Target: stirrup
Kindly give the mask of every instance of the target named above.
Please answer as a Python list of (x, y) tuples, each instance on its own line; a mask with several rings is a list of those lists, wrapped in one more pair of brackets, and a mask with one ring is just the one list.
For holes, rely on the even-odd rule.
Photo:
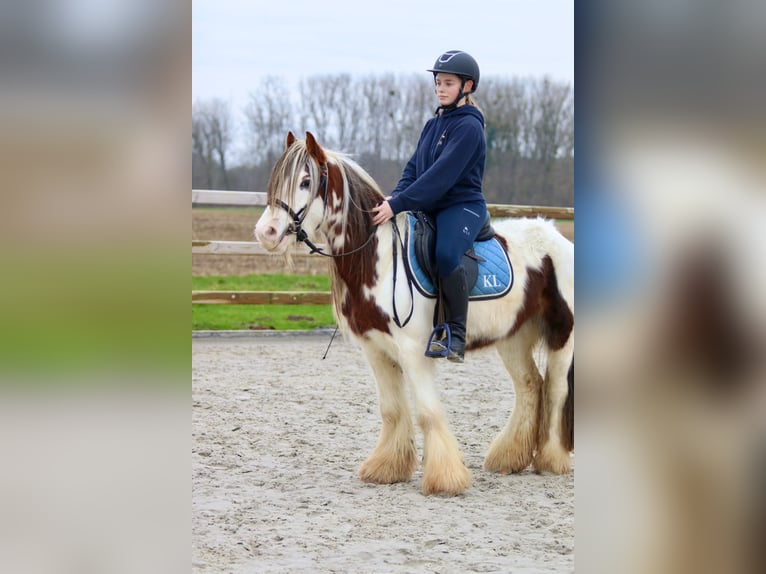
[[(442, 323), (434, 328), (428, 340), (425, 355), (426, 356), (434, 358), (448, 357), (451, 344), (451, 332), (448, 323)], [(437, 338), (437, 335), (442, 335)]]

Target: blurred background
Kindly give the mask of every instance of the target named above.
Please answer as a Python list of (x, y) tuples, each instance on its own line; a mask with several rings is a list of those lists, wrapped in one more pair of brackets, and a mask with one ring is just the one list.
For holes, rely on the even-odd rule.
[(188, 200), (191, 166), (188, 153), (191, 13), (189, 4), (137, 1), (38, 0), (0, 4), (0, 331), (0, 570), (7, 572), (188, 572), (190, 499), (189, 470)]
[(766, 332), (766, 278), (762, 263), (766, 245), (766, 144), (763, 65), (766, 43), (755, 22), (763, 21), (764, 5), (745, 1), (727, 4), (674, 2), (617, 3), (577, 2), (576, 17), (576, 165), (578, 346), (576, 522), (577, 571), (590, 572), (762, 572), (765, 566), (763, 541), (766, 444), (764, 345)]
[[(181, 208), (181, 189), (188, 188), (190, 161), (177, 148), (189, 133), (188, 114), (178, 113), (179, 102), (188, 100), (190, 10), (175, 5), (156, 6), (147, 2), (93, 2), (76, 0), (4, 3), (0, 20), (0, 75), (0, 153), (3, 205), (0, 215), (3, 273), (1, 315), (4, 326), (0, 357), (5, 384), (14, 384), (16, 367), (24, 375), (92, 372), (96, 362), (110, 370), (119, 363), (128, 374), (144, 370), (187, 368), (187, 341), (174, 338), (170, 325), (186, 308), (169, 294), (187, 266), (174, 250), (188, 222), (187, 211)], [(148, 328), (154, 330), (152, 339), (144, 336)]]

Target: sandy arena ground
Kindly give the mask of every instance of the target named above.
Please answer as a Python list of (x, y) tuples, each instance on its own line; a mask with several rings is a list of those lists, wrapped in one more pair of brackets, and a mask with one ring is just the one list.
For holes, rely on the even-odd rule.
[[(514, 402), (512, 384), (494, 349), (470, 354), (465, 365), (439, 363), (440, 391), (449, 422), (473, 475), (473, 486), (463, 495), (455, 498), (425, 497), (420, 493), (420, 469), (410, 482), (392, 485), (368, 485), (357, 479), (356, 470), (374, 447), (380, 429), (374, 378), (359, 349), (337, 336), (326, 359), (322, 360), (330, 335), (193, 338), (192, 565), (194, 572), (260, 573), (264, 572), (413, 573), (512, 572), (517, 573), (574, 572), (574, 476), (538, 476), (530, 470), (507, 477), (486, 472), (481, 468), (487, 447), (506, 421)], [(418, 448), (422, 453), (422, 437), (418, 431)]]

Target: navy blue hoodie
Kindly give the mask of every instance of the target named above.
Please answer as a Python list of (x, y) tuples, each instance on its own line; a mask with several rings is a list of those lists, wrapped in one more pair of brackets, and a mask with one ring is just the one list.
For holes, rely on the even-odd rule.
[(391, 194), (392, 198), (389, 203), (393, 213), (417, 210), (428, 212), (437, 212), (449, 206), (466, 202), (485, 201), (482, 191), (482, 182), (485, 164), (486, 150), (483, 114), (473, 105), (464, 105), (453, 110), (437, 115), (426, 123), (423, 129), (415, 152), (405, 168), (398, 184)]

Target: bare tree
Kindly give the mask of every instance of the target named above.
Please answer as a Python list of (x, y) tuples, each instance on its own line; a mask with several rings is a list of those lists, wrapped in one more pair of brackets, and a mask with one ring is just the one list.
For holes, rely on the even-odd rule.
[(480, 101), (488, 128), (487, 141), (489, 150), (506, 153), (515, 158), (520, 158), (523, 154), (523, 118), (527, 112), (528, 104), (524, 82), (520, 80), (502, 81), (488, 78), (482, 87), (482, 94)]
[(228, 103), (220, 99), (214, 99), (209, 104), (207, 109), (208, 119), (212, 149), (217, 156), (221, 174), (223, 179), (224, 189), (230, 189), (227, 168), (227, 163), (226, 159), (229, 152), (232, 141), (232, 129), (230, 108)]
[(388, 74), (381, 76), (368, 76), (361, 81), (361, 91), (363, 106), (363, 126), (364, 132), (360, 139), (362, 151), (373, 157), (382, 158), (384, 142), (387, 138), (388, 117), (390, 113), (390, 101), (395, 93), (393, 89), (394, 85), (393, 75)]
[(487, 145), (487, 165), (485, 173), (485, 194), (493, 201), (508, 201), (518, 193), (524, 178), (524, 163), (526, 118), (529, 114), (529, 103), (527, 95), (527, 82), (519, 79), (510, 80), (487, 78), (483, 84), (479, 103), (485, 114)]
[(546, 77), (537, 83), (533, 92), (532, 104), (534, 115), (534, 143), (532, 151), (532, 157), (540, 168), (537, 174), (538, 184), (544, 193), (553, 193), (552, 187), (553, 168), (557, 159), (562, 157), (566, 144), (566, 135), (565, 126), (572, 96), (572, 91), (569, 85), (555, 84)]
[(193, 186), (213, 189), (213, 175), (215, 164), (213, 157), (213, 152), (209, 136), (206, 117), (203, 111), (203, 104), (200, 100), (193, 104), (192, 113), (192, 148), (193, 170)]
[(216, 184), (215, 174), (218, 173), (225, 189), (229, 189), (227, 170), (227, 157), (233, 137), (230, 109), (228, 103), (220, 99), (205, 100), (199, 100), (193, 104), (192, 115), (192, 137), (193, 159), (201, 168), (206, 187), (211, 188)]
[(299, 88), (301, 113), (299, 118), (304, 130), (311, 130), (325, 146), (336, 147), (337, 142), (332, 133), (331, 109), (327, 104), (327, 96), (326, 91), (330, 83), (329, 76), (313, 76), (300, 81)]
[(337, 145), (339, 149), (349, 152), (355, 152), (361, 139), (363, 107), (363, 101), (358, 86), (347, 73), (331, 78), (332, 89), (330, 90), (327, 104), (330, 108), (337, 131)]
[(560, 152), (562, 158), (574, 158), (574, 94), (570, 87), (569, 89), (569, 96), (565, 102), (560, 118), (561, 130), (561, 138), (560, 142), (561, 146)]
[(290, 94), (281, 78), (273, 76), (268, 76), (261, 83), (262, 88), (258, 94), (251, 94), (250, 99), (244, 111), (247, 122), (247, 130), (249, 137), (249, 147), (253, 163), (273, 163), (283, 148), (286, 132), (292, 128), (293, 108), (290, 98)]
[[(227, 188), (229, 183), (262, 190), (275, 160), (282, 151), (286, 132), (291, 129), (300, 135), (307, 130), (312, 130), (324, 146), (353, 154), (386, 191), (395, 185), (405, 164), (414, 152), (424, 123), (433, 116), (436, 105), (432, 78), (426, 74), (400, 75), (388, 74), (359, 77), (341, 74), (313, 76), (300, 80), (297, 92), (292, 93), (283, 80), (272, 76), (261, 81), (259, 92), (252, 95), (244, 111), (250, 153), (245, 164), (229, 169), (228, 149), (233, 132), (227, 106), (221, 102), (196, 102), (193, 109), (192, 126), (193, 174), (195, 185), (213, 187), (222, 177)], [(483, 79), (476, 99), (485, 116), (487, 148), (484, 188), (487, 199), (493, 202), (572, 205), (573, 197), (574, 114), (573, 91), (570, 85), (543, 78), (488, 78)]]
[(532, 102), (535, 106), (536, 118), (534, 132), (534, 143), (533, 158), (542, 162), (546, 172), (550, 170), (553, 160), (561, 155), (564, 145), (564, 128), (571, 91), (569, 85), (558, 85), (551, 82), (548, 78), (544, 78), (535, 88)]
[(419, 135), (426, 121), (433, 116), (436, 106), (433, 81), (429, 76), (414, 75), (400, 78), (400, 84), (403, 88), (403, 94), (401, 100), (401, 107), (398, 111), (398, 119), (395, 123), (396, 131), (394, 135), (395, 157), (400, 161), (405, 162), (409, 160), (415, 150)]

